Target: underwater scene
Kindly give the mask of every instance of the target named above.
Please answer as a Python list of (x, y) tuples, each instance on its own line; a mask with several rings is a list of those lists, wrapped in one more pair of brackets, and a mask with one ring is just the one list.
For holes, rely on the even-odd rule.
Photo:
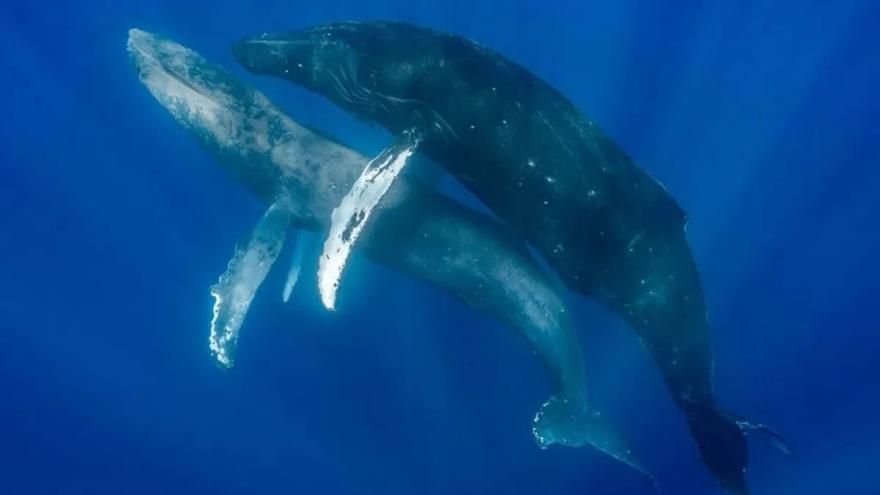
[(880, 4), (873, 0), (813, 1), (400, 1), (8, 1), (0, 9), (0, 114), (0, 343), (0, 494), (593, 494), (880, 495), (880, 325), (880, 49)]

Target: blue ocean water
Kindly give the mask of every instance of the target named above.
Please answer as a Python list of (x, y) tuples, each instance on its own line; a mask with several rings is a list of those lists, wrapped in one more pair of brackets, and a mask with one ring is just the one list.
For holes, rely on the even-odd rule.
[[(369, 154), (382, 148), (388, 137), (291, 85), (247, 74), (233, 61), (228, 45), (248, 33), (298, 28), (340, 19), (400, 19), (467, 36), (513, 58), (556, 86), (667, 187), (689, 213), (688, 235), (700, 269), (713, 323), (717, 390), (722, 407), (772, 425), (784, 433), (799, 457), (789, 461), (761, 442), (752, 442), (749, 480), (754, 494), (879, 494), (876, 469), (880, 462), (878, 375), (880, 295), (880, 97), (880, 7), (874, 0), (811, 1), (579, 2), (381, 1), (6, 2), (0, 9), (0, 233), (0, 493), (98, 494), (214, 493), (431, 494), (459, 493), (655, 494), (627, 469), (590, 449), (536, 448), (530, 435), (530, 418), (550, 391), (549, 378), (522, 338), (430, 287), (355, 256), (336, 314), (322, 311), (313, 284), (298, 285), (291, 304), (280, 303), (283, 268), (270, 274), (245, 323), (236, 367), (228, 372), (216, 366), (206, 347), (212, 285), (265, 206), (225, 175), (140, 84), (124, 49), (128, 28), (138, 27), (166, 35), (225, 65), (302, 120), (333, 132)], [(627, 435), (665, 494), (718, 493), (649, 357), (625, 325), (590, 301), (570, 297), (597, 400)]]

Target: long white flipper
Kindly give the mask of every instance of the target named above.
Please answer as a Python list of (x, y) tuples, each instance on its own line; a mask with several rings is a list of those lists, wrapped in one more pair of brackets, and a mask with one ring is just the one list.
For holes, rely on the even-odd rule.
[(275, 202), (267, 210), (256, 225), (247, 246), (243, 250), (237, 247), (235, 254), (217, 283), (211, 287), (211, 293), (215, 300), (209, 343), (211, 351), (219, 362), (226, 367), (231, 367), (233, 363), (233, 354), (240, 329), (255, 294), (281, 250), (290, 220), (290, 214), (285, 207)]
[(331, 217), (331, 227), (319, 260), (318, 275), (318, 286), (322, 302), (327, 309), (331, 310), (335, 308), (336, 294), (345, 265), (353, 247), (376, 205), (380, 202), (415, 151), (421, 139), (411, 131), (403, 134), (402, 139), (387, 148), (375, 158), (369, 162), (348, 193), (333, 211)]
[(308, 231), (302, 230), (295, 230), (294, 249), (290, 268), (283, 291), (283, 301), (287, 303), (298, 280), (302, 267), (303, 260), (307, 246), (311, 244), (311, 235)]

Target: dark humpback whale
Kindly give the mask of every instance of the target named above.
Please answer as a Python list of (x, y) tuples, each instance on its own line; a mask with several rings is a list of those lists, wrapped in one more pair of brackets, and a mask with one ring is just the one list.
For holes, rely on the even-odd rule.
[(528, 239), (558, 273), (569, 288), (599, 302), (624, 317), (653, 356), (676, 403), (683, 410), (702, 457), (719, 483), (731, 493), (748, 493), (744, 474), (747, 462), (746, 429), (717, 406), (712, 382), (713, 362), (706, 305), (698, 274), (685, 235), (686, 214), (661, 183), (644, 171), (559, 92), (526, 69), (499, 54), (465, 38), (405, 24), (389, 22), (339, 22), (281, 34), (264, 34), (243, 39), (231, 47), (236, 60), (253, 73), (282, 77), (324, 95), (356, 117), (382, 125), (394, 134), (418, 133), (419, 150), (442, 165), (504, 221)]
[[(299, 125), (263, 96), (199, 54), (168, 39), (139, 30), (131, 30), (127, 48), (142, 81), (157, 100), (238, 180), (271, 206), (255, 228), (249, 243), (237, 252), (220, 282), (212, 290), (217, 300), (211, 338), (211, 348), (220, 363), (231, 367), (238, 333), (250, 303), (279, 252), (289, 222), (301, 229), (326, 231), (332, 210), (353, 183), (368, 159), (327, 136)], [(467, 305), (521, 331), (544, 361), (557, 389), (536, 416), (532, 429), (540, 442), (563, 441), (578, 445), (588, 442), (600, 450), (643, 472), (620, 436), (592, 406), (587, 391), (580, 347), (563, 297), (533, 259), (523, 242), (501, 223), (406, 178), (396, 183), (380, 204), (376, 220), (367, 227), (360, 246), (369, 259), (439, 287)], [(285, 298), (299, 272), (300, 249), (296, 251)]]

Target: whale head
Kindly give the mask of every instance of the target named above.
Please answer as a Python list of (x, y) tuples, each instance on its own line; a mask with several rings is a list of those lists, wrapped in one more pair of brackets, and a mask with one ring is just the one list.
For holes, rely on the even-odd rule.
[(283, 78), (328, 98), (355, 116), (381, 124), (393, 132), (426, 124), (424, 128), (443, 127), (436, 123), (436, 113), (424, 105), (425, 95), (437, 90), (437, 76), (447, 69), (440, 48), (450, 38), (429, 30), (402, 23), (382, 22), (336, 22), (301, 30), (278, 33), (264, 33), (242, 39), (232, 45), (233, 55), (240, 64), (252, 73)]
[(281, 77), (292, 81), (312, 91), (324, 92), (332, 89), (334, 85), (346, 94), (351, 87), (360, 55), (356, 39), (350, 36), (344, 24), (329, 24), (308, 29), (277, 34), (265, 33), (241, 39), (232, 45), (232, 53), (239, 63), (253, 73)]
[(128, 37), (127, 50), (141, 80), (158, 102), (170, 112), (178, 122), (197, 138), (237, 178), (251, 187), (261, 196), (273, 196), (279, 170), (264, 158), (276, 147), (290, 138), (283, 116), (274, 110), (270, 102), (260, 93), (244, 85), (219, 66), (209, 61), (194, 51), (164, 37), (138, 29), (130, 29)]
[[(210, 141), (220, 146), (241, 146), (244, 142), (241, 135), (249, 133), (245, 127), (253, 106), (264, 104), (265, 97), (240, 83), (220, 67), (210, 62), (195, 52), (166, 38), (138, 29), (130, 29), (127, 47), (129, 55), (136, 67), (140, 79), (158, 101), (185, 127), (202, 135), (202, 141)], [(256, 148), (267, 148), (270, 143), (257, 141), (253, 143)]]

